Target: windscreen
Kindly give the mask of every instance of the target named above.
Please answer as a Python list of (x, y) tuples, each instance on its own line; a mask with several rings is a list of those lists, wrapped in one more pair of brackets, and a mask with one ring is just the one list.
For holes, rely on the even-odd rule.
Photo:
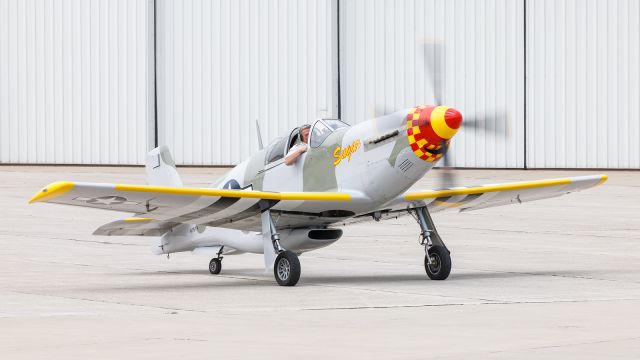
[(310, 146), (313, 148), (320, 146), (329, 135), (337, 129), (343, 127), (348, 127), (348, 125), (343, 122), (339, 120), (331, 119), (325, 119), (321, 120), (317, 120), (314, 125), (311, 133), (310, 142)]

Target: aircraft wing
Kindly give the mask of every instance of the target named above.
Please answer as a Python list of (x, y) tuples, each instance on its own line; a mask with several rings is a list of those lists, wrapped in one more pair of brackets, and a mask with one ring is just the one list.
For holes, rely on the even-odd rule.
[(94, 231), (93, 235), (116, 236), (161, 236), (176, 226), (181, 224), (179, 222), (163, 221), (156, 220), (149, 218), (130, 217), (122, 220), (118, 220), (103, 225)]
[(353, 218), (353, 223), (359, 220), (369, 220), (376, 216), (383, 218), (397, 217), (404, 214), (409, 209), (426, 205), (431, 213), (436, 212), (450, 210), (468, 211), (519, 203), (555, 197), (593, 187), (601, 184), (608, 179), (606, 175), (591, 175), (575, 177), (517, 182), (466, 187), (459, 187), (439, 190), (409, 191), (399, 196), (382, 208), (370, 213)]
[(44, 202), (134, 213), (137, 217), (117, 221), (103, 226), (96, 230), (96, 234), (105, 235), (143, 235), (158, 236), (180, 223), (225, 227), (234, 227), (238, 221), (259, 215), (262, 211), (282, 202), (293, 204), (299, 201), (322, 201), (335, 202), (350, 201), (351, 195), (346, 193), (280, 192), (265, 192), (261, 191), (135, 185), (71, 182), (63, 181), (50, 184), (31, 198), (30, 203)]

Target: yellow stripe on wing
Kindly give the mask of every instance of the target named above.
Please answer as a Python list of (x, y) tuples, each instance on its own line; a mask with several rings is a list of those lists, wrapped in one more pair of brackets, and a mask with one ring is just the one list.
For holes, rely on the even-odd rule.
[(115, 190), (119, 191), (134, 192), (143, 192), (167, 194), (180, 195), (203, 196), (213, 196), (239, 198), (251, 198), (271, 200), (305, 200), (328, 201), (347, 201), (351, 200), (351, 195), (346, 193), (314, 192), (269, 192), (246, 190), (212, 189), (202, 188), (187, 188), (156, 186), (115, 184)]
[(123, 219), (123, 221), (128, 223), (137, 222), (143, 222), (152, 221), (155, 219), (149, 218), (145, 218), (133, 217), (129, 217), (131, 218), (127, 218)]
[[(511, 183), (506, 184), (490, 185), (474, 187), (442, 190), (433, 190), (411, 193), (409, 193), (404, 196), (404, 200), (409, 201), (430, 198), (447, 197), (461, 195), (466, 195), (502, 191), (519, 190), (535, 188), (539, 188), (553, 186), (558, 186), (570, 184), (574, 181), (570, 178), (564, 178), (562, 179), (553, 179), (532, 181)], [(605, 175), (599, 175), (593, 179), (601, 178), (594, 186), (601, 184), (609, 178)]]
[[(128, 192), (140, 192), (179, 195), (202, 196), (211, 196), (241, 198), (250, 198), (272, 200), (298, 200), (302, 201), (306, 200), (313, 201), (351, 201), (351, 195), (347, 193), (323, 192), (269, 192), (246, 190), (212, 189), (204, 188), (185, 188), (158, 186), (115, 184), (113, 189), (117, 191)], [(29, 203), (45, 201), (63, 195), (75, 187), (76, 183), (65, 181), (50, 183), (42, 190), (31, 198)], [(78, 186), (90, 186), (93, 184), (87, 184), (79, 183)], [(99, 184), (103, 186), (106, 184)]]
[(36, 202), (46, 201), (47, 200), (63, 195), (71, 190), (76, 185), (72, 182), (66, 181), (58, 181), (48, 185), (39, 192), (34, 195), (29, 201), (30, 204)]

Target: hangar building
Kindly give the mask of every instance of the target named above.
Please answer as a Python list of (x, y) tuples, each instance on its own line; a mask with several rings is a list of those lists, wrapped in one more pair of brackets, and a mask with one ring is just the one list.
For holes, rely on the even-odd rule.
[(323, 117), (339, 118), (353, 124), (379, 114), (434, 101), (423, 49), (433, 43), (442, 47), (435, 62), (442, 77), (443, 101), (464, 113), (488, 117), (504, 109), (510, 116), (487, 122), (489, 128), (505, 129), (506, 136), (479, 129), (464, 129), (453, 142), (453, 164), (460, 167), (503, 168), (640, 168), (640, 1), (630, 0), (428, 0), (313, 0), (0, 0), (0, 164), (143, 164), (145, 152), (159, 144), (169, 145), (179, 165), (234, 165), (257, 149), (255, 121), (260, 121), (264, 138), (272, 139), (297, 125)]

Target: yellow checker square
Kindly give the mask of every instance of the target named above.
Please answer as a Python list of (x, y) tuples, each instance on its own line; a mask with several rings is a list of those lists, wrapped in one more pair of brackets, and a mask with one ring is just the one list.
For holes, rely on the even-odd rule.
[(413, 126), (412, 129), (412, 131), (414, 135), (416, 134), (420, 134), (420, 127), (418, 126)]
[(419, 150), (415, 150), (414, 153), (415, 154), (419, 157), (420, 157), (426, 154), (425, 153), (425, 152), (421, 149), (417, 149)]
[(435, 148), (436, 147), (432, 144), (428, 146), (428, 150), (429, 148), (430, 150)]
[(416, 108), (411, 108), (409, 111), (409, 113), (413, 113), (418, 109)]
[(420, 113), (414, 113), (413, 116), (413, 120), (419, 120), (420, 118)]
[(420, 139), (417, 143), (420, 148), (423, 148), (427, 143), (427, 141), (423, 139)]
[(408, 135), (408, 138), (409, 144), (412, 144), (416, 142), (415, 137), (412, 135)]

